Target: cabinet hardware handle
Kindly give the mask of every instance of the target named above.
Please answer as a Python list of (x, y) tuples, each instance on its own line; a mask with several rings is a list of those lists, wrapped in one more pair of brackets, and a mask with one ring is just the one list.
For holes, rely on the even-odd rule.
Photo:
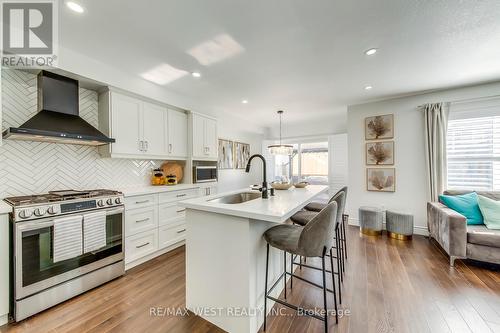
[(145, 222), (151, 219), (149, 218), (144, 218), (146, 219), (136, 220), (136, 224), (137, 223)]
[(146, 246), (150, 244), (150, 242), (148, 242), (141, 245), (135, 247), (137, 248), (141, 248)]
[(177, 231), (177, 233), (181, 233), (186, 231), (186, 229), (182, 229), (182, 230)]
[(188, 194), (180, 194), (176, 195), (176, 197), (183, 197), (187, 195)]
[(182, 209), (180, 210), (175, 211), (178, 213), (183, 212), (187, 209)]
[(173, 152), (172, 151), (172, 144), (169, 144), (169, 153)]
[(145, 143), (145, 151), (149, 150), (148, 149), (148, 141), (144, 141)]
[(138, 149), (139, 151), (143, 151), (142, 145), (143, 147), (142, 141), (138, 141)]
[(149, 202), (149, 200), (144, 200), (142, 201), (137, 201), (134, 203), (138, 204), (141, 204)]

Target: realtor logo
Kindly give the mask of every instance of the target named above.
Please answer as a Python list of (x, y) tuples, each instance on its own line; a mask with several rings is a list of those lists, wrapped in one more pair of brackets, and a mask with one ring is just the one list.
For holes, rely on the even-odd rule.
[(2, 66), (11, 67), (52, 67), (56, 58), (55, 53), (57, 45), (56, 23), (57, 21), (57, 4), (55, 0), (35, 1), (30, 2), (16, 1), (2, 1), (2, 19), (3, 23), (2, 42)]

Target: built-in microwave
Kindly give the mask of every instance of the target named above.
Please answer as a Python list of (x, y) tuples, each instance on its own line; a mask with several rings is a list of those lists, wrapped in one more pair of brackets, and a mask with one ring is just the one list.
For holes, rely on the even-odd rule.
[(193, 177), (194, 183), (212, 182), (216, 182), (217, 180), (217, 167), (215, 166), (194, 166), (193, 169)]

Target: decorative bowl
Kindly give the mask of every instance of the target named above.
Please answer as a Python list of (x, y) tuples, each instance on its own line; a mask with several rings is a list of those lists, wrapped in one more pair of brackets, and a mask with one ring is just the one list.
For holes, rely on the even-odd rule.
[(295, 183), (294, 186), (296, 188), (304, 188), (308, 185), (310, 184), (307, 182), (298, 182), (300, 183)]
[(290, 183), (281, 183), (273, 182), (272, 184), (271, 182), (271, 187), (277, 190), (288, 190), (293, 185)]

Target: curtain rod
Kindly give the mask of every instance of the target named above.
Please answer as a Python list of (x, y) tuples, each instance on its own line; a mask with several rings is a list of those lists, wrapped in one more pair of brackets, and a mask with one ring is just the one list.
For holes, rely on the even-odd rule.
[[(464, 99), (454, 100), (445, 102), (445, 103), (456, 104), (471, 102), (481, 100), (485, 100), (497, 98), (500, 98), (500, 95), (492, 95), (490, 96), (479, 97)], [(419, 109), (422, 108), (427, 104), (423, 104), (416, 107)]]

